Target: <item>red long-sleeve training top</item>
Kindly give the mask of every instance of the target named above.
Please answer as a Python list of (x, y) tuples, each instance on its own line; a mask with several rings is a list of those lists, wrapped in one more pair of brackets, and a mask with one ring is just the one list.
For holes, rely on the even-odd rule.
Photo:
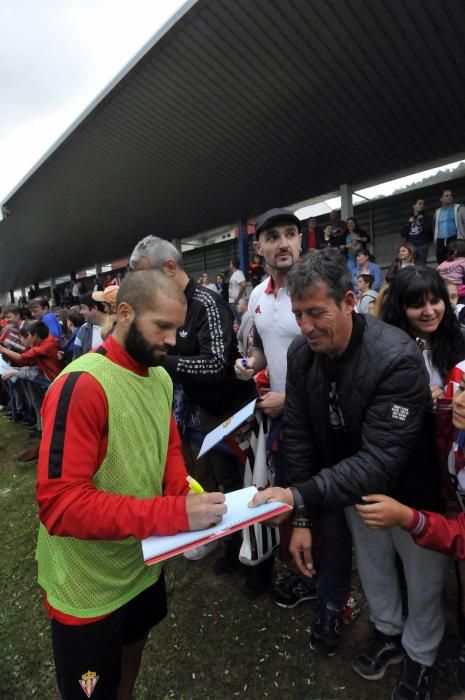
[[(163, 484), (163, 496), (144, 499), (104, 492), (96, 488), (93, 482), (93, 476), (105, 458), (108, 438), (108, 405), (106, 396), (99, 382), (84, 371), (76, 381), (71, 392), (61, 392), (68, 375), (63, 376), (52, 385), (45, 398), (42, 409), (43, 423), (43, 435), (40, 448), (36, 494), (39, 506), (39, 518), (50, 534), (85, 539), (121, 539), (131, 536), (141, 539), (154, 534), (167, 535), (189, 530), (186, 508), (186, 495), (189, 491), (179, 435), (173, 417), (171, 417), (169, 442)], [(147, 368), (135, 362), (110, 335), (103, 345), (107, 359), (141, 376), (147, 376)], [(93, 620), (80, 620), (51, 609), (47, 604), (49, 614), (60, 621), (70, 624), (88, 623)], [(49, 473), (49, 465), (53, 462), (53, 479)]]

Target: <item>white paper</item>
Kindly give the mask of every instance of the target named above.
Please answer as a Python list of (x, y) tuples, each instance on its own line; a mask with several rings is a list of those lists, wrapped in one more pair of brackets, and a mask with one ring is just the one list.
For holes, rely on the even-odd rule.
[(245, 406), (232, 416), (223, 422), (207, 434), (205, 437), (198, 455), (198, 459), (204, 454), (211, 449), (225, 437), (231, 433), (249, 418), (253, 415), (255, 409), (256, 399)]
[(269, 514), (281, 507), (284, 503), (274, 502), (268, 503), (249, 509), (248, 504), (257, 492), (255, 485), (226, 494), (225, 497), (228, 510), (221, 522), (216, 526), (203, 530), (180, 533), (170, 536), (152, 536), (142, 540), (143, 557), (145, 561), (219, 533), (264, 514)]
[[(0, 377), (4, 374), (11, 372), (14, 368), (0, 355)], [(13, 383), (16, 381), (17, 377), (15, 376), (10, 379)]]

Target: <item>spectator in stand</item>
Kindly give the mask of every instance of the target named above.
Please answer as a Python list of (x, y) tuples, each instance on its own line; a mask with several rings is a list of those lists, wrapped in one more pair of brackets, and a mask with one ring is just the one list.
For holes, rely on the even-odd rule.
[(50, 332), (56, 339), (60, 341), (62, 335), (59, 323), (54, 314), (50, 312), (49, 302), (43, 297), (35, 297), (28, 305), (33, 319), (37, 321), (41, 321), (46, 324)]
[(307, 234), (306, 243), (306, 249), (309, 250), (317, 248), (320, 248), (322, 243), (324, 239), (324, 232), (322, 227), (317, 225), (317, 219), (314, 217), (310, 217), (308, 220)]
[(93, 288), (92, 286), (92, 291), (103, 291), (103, 284), (100, 275), (96, 275), (94, 279)]
[(413, 245), (409, 243), (404, 242), (400, 244), (396, 258), (390, 266), (386, 274), (386, 282), (390, 283), (400, 269), (402, 269), (406, 267), (415, 265), (415, 249)]
[(371, 241), (370, 235), (365, 231), (359, 227), (357, 220), (353, 217), (348, 217), (347, 222), (347, 227), (345, 231), (345, 243), (347, 255), (347, 260), (349, 268), (352, 272), (356, 265), (356, 254)]
[(330, 226), (330, 238), (331, 242), (329, 246), (338, 248), (345, 251), (345, 236), (346, 222), (340, 219), (338, 211), (331, 211), (329, 214), (329, 221), (324, 226), (324, 232), (325, 234), (323, 243), (327, 245), (320, 245), (319, 248), (327, 247), (328, 238), (327, 227)]
[(117, 309), (117, 295), (119, 287), (115, 285), (109, 285), (102, 291), (96, 291), (92, 292), (92, 297), (93, 301), (99, 302), (103, 304), (105, 313), (108, 314), (115, 314)]
[(369, 305), (374, 304), (378, 294), (376, 291), (371, 288), (374, 280), (373, 276), (369, 274), (361, 274), (358, 278), (357, 283), (359, 292), (358, 301), (355, 307), (355, 312), (363, 314), (369, 313), (370, 308)]
[(414, 246), (415, 260), (417, 265), (426, 265), (428, 254), (429, 244), (433, 238), (432, 217), (425, 212), (425, 200), (421, 198), (415, 200), (412, 206), (412, 214), (406, 223), (402, 226), (401, 233), (401, 237), (405, 243), (409, 243)]
[(107, 314), (103, 302), (95, 301), (91, 293), (88, 293), (80, 297), (80, 312), (84, 317), (86, 322), (81, 327), (75, 338), (73, 360), (95, 348), (102, 343), (101, 328), (105, 323), (107, 319)]
[(451, 280), (443, 279), (446, 285), (451, 306), (453, 310), (461, 325), (462, 333), (464, 332), (465, 314), (464, 310), (465, 308), (465, 304), (461, 303), (458, 303), (458, 287), (455, 283), (450, 281)]
[(57, 356), (59, 348), (59, 343), (57, 339), (49, 333), (48, 326), (41, 321), (37, 321), (30, 323), (27, 327), (28, 333), (29, 349), (19, 353), (9, 349), (5, 345), (0, 345), (0, 352), (16, 366), (28, 366), (37, 364), (43, 376), (44, 380), (43, 384), (48, 386), (60, 372), (62, 368), (62, 364)]
[(103, 284), (104, 289), (105, 289), (110, 285), (112, 284), (111, 277), (111, 276), (108, 272), (105, 276), (105, 278)]
[[(26, 344), (20, 330), (24, 324), (19, 306), (12, 304), (3, 306), (2, 315), (6, 325), (0, 329), (0, 345), (21, 354), (26, 348)], [(16, 422), (20, 420), (27, 414), (26, 398), (24, 394), (24, 388), (21, 383), (11, 381), (11, 377), (2, 376), (7, 390), (9, 400), (10, 412), (6, 417)]]
[(24, 323), (21, 314), (21, 310), (19, 306), (15, 304), (7, 304), (2, 309), (2, 317), (7, 324), (0, 330), (0, 344), (18, 352), (24, 351), (25, 346), (21, 335), (18, 331), (23, 327)]
[(379, 292), (382, 281), (382, 275), (381, 268), (374, 262), (370, 261), (370, 254), (366, 248), (362, 248), (356, 255), (356, 265), (352, 273), (353, 283), (353, 287), (357, 289), (357, 281), (359, 276), (363, 274), (368, 274), (372, 275), (374, 280), (372, 286), (375, 291)]
[(337, 246), (337, 241), (333, 238), (332, 233), (332, 227), (330, 222), (323, 227), (323, 236), (319, 240), (317, 244), (318, 249), (321, 249), (329, 247), (333, 247)]
[(75, 278), (72, 283), (72, 292), (73, 304), (78, 304), (79, 302), (80, 291), (78, 282)]
[(329, 224), (331, 225), (333, 237), (337, 240), (341, 240), (343, 238), (345, 230), (347, 227), (346, 222), (340, 218), (340, 213), (334, 210), (329, 213)]
[(85, 322), (84, 316), (79, 312), (73, 311), (75, 312), (69, 311), (67, 318), (67, 327), (69, 334), (58, 353), (58, 359), (63, 360), (65, 364), (68, 364), (72, 361), (74, 353), (74, 347), (76, 338), (81, 327)]
[(259, 255), (253, 255), (253, 261), (250, 265), (249, 271), (249, 275), (253, 289), (261, 283), (263, 279), (265, 274), (265, 270), (261, 262), (261, 259)]
[(229, 282), (229, 303), (235, 320), (239, 321), (237, 310), (237, 304), (239, 299), (245, 296), (247, 284), (244, 274), (239, 268), (240, 263), (238, 258), (233, 258), (230, 262), (229, 269), (230, 273)]
[(465, 240), (456, 240), (448, 244), (448, 258), (438, 265), (437, 269), (440, 275), (445, 279), (454, 282), (458, 288), (458, 294), (460, 298), (465, 296)]
[(115, 276), (111, 281), (111, 285), (119, 287), (121, 285), (123, 278), (123, 273), (120, 271), (118, 271)]
[(465, 208), (462, 204), (454, 203), (454, 198), (452, 190), (445, 186), (440, 197), (441, 207), (436, 210), (433, 223), (434, 235), (434, 240), (436, 243), (436, 255), (438, 264), (442, 263), (447, 257), (448, 245), (453, 241), (460, 239), (465, 239)]
[(28, 334), (27, 339), (29, 348), (20, 354), (0, 345), (0, 352), (17, 367), (37, 365), (41, 373), (25, 382), (25, 388), (36, 415), (36, 424), (35, 429), (36, 433), (41, 433), (41, 417), (40, 413), (43, 398), (47, 388), (60, 372), (63, 366), (58, 358), (59, 344), (58, 340), (49, 333), (48, 325), (40, 321), (35, 321), (28, 325)]
[(202, 286), (215, 292), (217, 291), (216, 286), (215, 284), (209, 282), (209, 278), (207, 273), (205, 271), (200, 277), (198, 283)]
[(225, 275), (219, 272), (216, 276), (216, 291), (222, 298), (227, 304), (229, 300), (229, 295), (228, 286), (225, 280)]

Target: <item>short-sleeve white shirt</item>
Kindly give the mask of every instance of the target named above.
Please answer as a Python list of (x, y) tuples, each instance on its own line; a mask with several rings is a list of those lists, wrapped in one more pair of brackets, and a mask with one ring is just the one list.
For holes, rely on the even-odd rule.
[(277, 392), (285, 392), (287, 368), (287, 352), (290, 344), (301, 332), (293, 315), (291, 300), (286, 288), (280, 288), (275, 297), (272, 278), (268, 277), (252, 291), (249, 302), (248, 310), (262, 341), (267, 364), (271, 390)]
[(229, 282), (229, 302), (234, 303), (238, 295), (241, 283), (245, 281), (244, 273), (240, 270), (236, 270), (231, 276)]

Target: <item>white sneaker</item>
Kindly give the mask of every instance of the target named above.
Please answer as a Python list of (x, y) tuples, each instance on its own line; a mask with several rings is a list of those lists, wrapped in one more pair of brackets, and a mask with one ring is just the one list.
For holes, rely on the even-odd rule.
[(202, 559), (207, 556), (218, 547), (218, 542), (217, 540), (207, 543), (186, 551), (183, 554), (184, 557), (189, 560), (198, 560)]

